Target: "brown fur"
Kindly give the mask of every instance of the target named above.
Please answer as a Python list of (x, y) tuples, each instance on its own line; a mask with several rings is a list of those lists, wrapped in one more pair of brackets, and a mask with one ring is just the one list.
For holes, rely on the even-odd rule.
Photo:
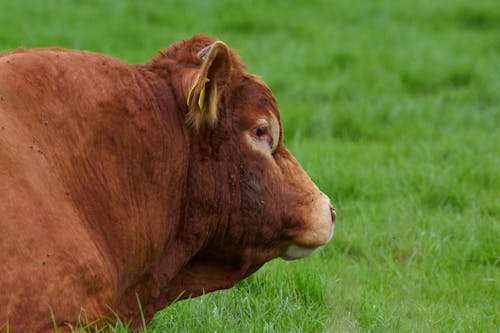
[[(216, 116), (206, 121), (186, 105), (187, 96), (204, 63), (197, 52), (216, 41), (212, 37), (200, 35), (172, 45), (147, 64), (134, 66), (105, 55), (81, 51), (54, 49), (17, 50), (0, 54), (0, 324), (9, 321), (12, 332), (41, 331), (52, 327), (49, 311), (50, 305), (60, 326), (76, 320), (83, 308), (90, 320), (116, 310), (123, 318), (138, 321), (138, 296), (148, 319), (179, 296), (186, 297), (230, 287), (262, 266), (266, 261), (281, 255), (294, 236), (312, 227), (303, 214), (320, 193), (284, 146), (280, 135), (278, 147), (271, 158), (255, 152), (242, 140), (242, 134), (249, 130), (255, 120), (273, 114), (279, 121), (279, 112), (271, 92), (260, 80), (249, 74), (234, 51), (227, 49), (226, 64), (216, 64), (224, 70), (211, 76), (206, 98)], [(188, 116), (194, 128), (185, 123)]]

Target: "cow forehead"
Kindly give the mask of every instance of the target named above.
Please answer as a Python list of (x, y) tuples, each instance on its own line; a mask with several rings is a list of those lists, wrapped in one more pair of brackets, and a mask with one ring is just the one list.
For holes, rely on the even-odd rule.
[(270, 119), (275, 118), (279, 125), (281, 125), (280, 113), (275, 99), (270, 89), (260, 78), (254, 75), (245, 75), (235, 87), (233, 91), (233, 105), (234, 111), (239, 117), (243, 126), (246, 127), (252, 126), (260, 119)]

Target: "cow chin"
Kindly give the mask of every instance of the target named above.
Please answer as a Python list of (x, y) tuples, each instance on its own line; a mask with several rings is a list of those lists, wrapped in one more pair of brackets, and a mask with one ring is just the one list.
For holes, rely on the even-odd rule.
[(313, 253), (321, 247), (311, 248), (295, 244), (291, 244), (287, 249), (281, 256), (282, 259), (288, 260), (292, 260), (304, 258), (308, 256)]

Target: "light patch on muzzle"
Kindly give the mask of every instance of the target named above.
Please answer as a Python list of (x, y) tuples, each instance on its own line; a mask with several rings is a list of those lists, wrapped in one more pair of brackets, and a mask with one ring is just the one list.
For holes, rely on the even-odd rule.
[(313, 248), (309, 248), (305, 247), (295, 244), (291, 244), (285, 252), (281, 257), (283, 259), (287, 260), (291, 260), (300, 259), (308, 256), (316, 251), (320, 247)]

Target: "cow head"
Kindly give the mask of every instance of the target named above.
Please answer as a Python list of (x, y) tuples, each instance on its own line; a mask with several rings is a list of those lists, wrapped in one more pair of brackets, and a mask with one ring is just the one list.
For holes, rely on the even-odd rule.
[(207, 36), (197, 36), (190, 40), (175, 44), (161, 55), (172, 60), (170, 75), (174, 76), (172, 81), (181, 83), (174, 86), (179, 102), (183, 106), (189, 139), (189, 163), (185, 213), (182, 235), (197, 244), (196, 253), (179, 273), (171, 285), (177, 285), (177, 291), (186, 290), (192, 295), (216, 289), (226, 288), (258, 269), (262, 264), (273, 258), (298, 259), (308, 255), (329, 241), (332, 236), (335, 222), (335, 212), (328, 197), (319, 190), (284, 145), (280, 114), (275, 100), (269, 88), (257, 77), (248, 73), (246, 68), (234, 51), (221, 41), (216, 41)]

